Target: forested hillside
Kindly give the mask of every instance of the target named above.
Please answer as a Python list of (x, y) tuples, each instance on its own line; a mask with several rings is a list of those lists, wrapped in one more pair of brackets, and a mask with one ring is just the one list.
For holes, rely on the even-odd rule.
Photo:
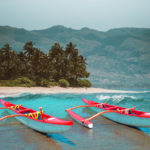
[(139, 88), (150, 87), (150, 29), (138, 28), (127, 28), (113, 29), (106, 32), (102, 32), (95, 30), (87, 28), (82, 28), (81, 30), (77, 30), (69, 28), (62, 26), (56, 26), (43, 30), (38, 30), (28, 31), (24, 29), (15, 28), (7, 26), (0, 26), (0, 47), (3, 47), (4, 44), (9, 43), (12, 48), (17, 51), (21, 51), (24, 44), (29, 41), (33, 41), (34, 45), (38, 48), (45, 53), (48, 53), (52, 45), (57, 42), (64, 46), (71, 41), (72, 43), (76, 44), (80, 54), (87, 58), (88, 66), (88, 71), (91, 73), (90, 78), (94, 86), (107, 87), (114, 87), (119, 88), (128, 87)]

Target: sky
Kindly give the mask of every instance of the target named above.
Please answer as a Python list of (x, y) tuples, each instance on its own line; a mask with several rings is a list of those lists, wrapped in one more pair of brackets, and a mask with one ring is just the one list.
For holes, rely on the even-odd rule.
[(55, 25), (63, 25), (63, 26), (75, 29), (80, 29), (84, 27), (89, 27), (87, 28), (95, 29), (101, 31), (106, 31), (113, 28), (128, 27), (146, 28), (150, 28), (150, 0), (0, 0), (0, 26), (8, 25), (14, 27), (24, 28), (28, 30), (34, 30), (43, 29), (51, 27)]

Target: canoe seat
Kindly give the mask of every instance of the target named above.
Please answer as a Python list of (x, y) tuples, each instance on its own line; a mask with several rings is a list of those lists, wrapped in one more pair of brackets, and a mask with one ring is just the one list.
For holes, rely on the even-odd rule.
[(104, 105), (107, 103), (101, 103), (96, 105), (98, 106), (97, 107), (105, 108), (108, 107)]
[(133, 110), (127, 109), (129, 108), (121, 109), (118, 108), (118, 110), (117, 108), (118, 112), (126, 114), (133, 114), (132, 111)]

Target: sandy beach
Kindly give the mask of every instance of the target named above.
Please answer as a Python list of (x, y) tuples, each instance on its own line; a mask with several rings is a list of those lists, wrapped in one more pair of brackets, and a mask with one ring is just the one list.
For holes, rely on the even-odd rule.
[(45, 87), (0, 87), (0, 95), (15, 95), (13, 96), (20, 94), (26, 93), (37, 94), (53, 94), (57, 93), (55, 94), (62, 93), (71, 93), (78, 94), (82, 93), (86, 94), (91, 93), (136, 93), (136, 91), (132, 91), (116, 90), (107, 89), (97, 88), (92, 88), (94, 87), (88, 88), (70, 88), (54, 87), (49, 88)]
[(60, 150), (62, 149), (60, 145), (54, 140), (51, 138), (47, 138), (47, 136), (33, 130), (25, 126), (18, 122), (14, 121), (14, 123), (10, 123), (0, 124), (0, 137), (1, 149), (8, 150), (39, 150), (43, 149), (46, 150)]
[(12, 122), (7, 123), (3, 124), (0, 124), (0, 137), (1, 149), (8, 150), (25, 150), (23, 149), (30, 150), (42, 150), (40, 149), (49, 150), (90, 150), (88, 149), (97, 150), (103, 149), (106, 150), (115, 150), (113, 149), (122, 150), (149, 150), (150, 148), (150, 137), (144, 133), (137, 129), (122, 125), (111, 121), (102, 117), (101, 117), (94, 119), (94, 128), (90, 130), (86, 128), (81, 126), (75, 122), (74, 121), (74, 126), (69, 130), (65, 132), (57, 134), (54, 134), (44, 135), (29, 128), (28, 128), (15, 120), (16, 119), (12, 119)]

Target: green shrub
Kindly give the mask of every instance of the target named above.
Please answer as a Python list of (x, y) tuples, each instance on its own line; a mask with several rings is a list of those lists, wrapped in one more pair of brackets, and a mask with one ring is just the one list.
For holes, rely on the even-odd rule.
[(8, 86), (12, 87), (15, 86), (28, 87), (35, 86), (35, 82), (31, 80), (30, 79), (25, 77), (20, 77), (22, 78), (18, 78), (14, 80), (0, 80), (0, 86)]
[(78, 79), (77, 82), (78, 82), (78, 86), (83, 87), (91, 87), (92, 83), (91, 85), (91, 82), (85, 79), (80, 80), (82, 79)]
[(62, 87), (69, 87), (70, 85), (70, 84), (67, 80), (63, 79), (60, 79), (59, 81), (59, 85)]
[(60, 85), (56, 82), (49, 82), (49, 84), (47, 85), (52, 86), (56, 86)]
[(10, 86), (11, 84), (9, 80), (0, 80), (0, 86)]
[(40, 86), (47, 87), (48, 87), (49, 83), (49, 81), (43, 78), (42, 78), (40, 82)]
[(35, 82), (26, 77), (21, 77), (19, 78), (18, 78), (14, 80), (12, 80), (13, 87), (14, 86), (19, 86), (28, 87), (35, 86)]

